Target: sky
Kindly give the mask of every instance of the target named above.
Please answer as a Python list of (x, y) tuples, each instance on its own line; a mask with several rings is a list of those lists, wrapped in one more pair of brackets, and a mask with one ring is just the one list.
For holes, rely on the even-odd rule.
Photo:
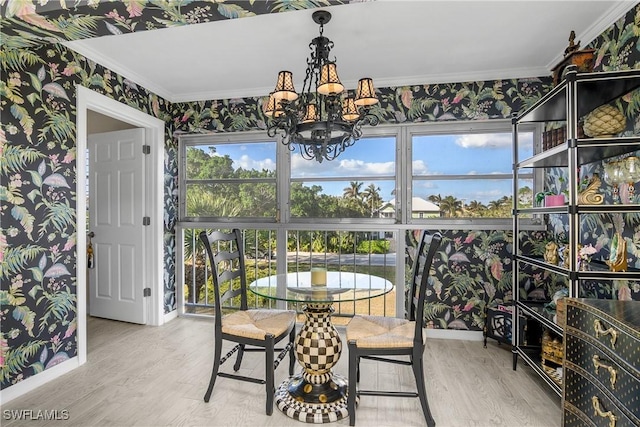
[[(431, 177), (435, 175), (450, 174), (470, 176), (481, 174), (511, 173), (512, 163), (512, 133), (495, 134), (471, 134), (414, 136), (412, 150), (412, 169), (414, 177)], [(325, 194), (341, 196), (355, 176), (362, 183), (362, 191), (372, 183), (379, 187), (383, 200), (388, 201), (394, 197), (391, 193), (395, 186), (395, 138), (388, 137), (363, 138), (347, 149), (334, 160), (320, 163), (302, 158), (296, 148), (292, 158), (292, 179), (302, 179), (304, 185), (321, 185)], [(452, 180), (426, 180), (414, 179), (412, 196), (427, 199), (430, 194), (453, 195), (466, 203), (475, 200), (486, 203), (512, 194), (512, 179), (497, 180), (460, 179)], [(234, 161), (234, 168), (275, 170), (275, 146), (271, 142), (246, 144), (216, 144), (217, 155), (229, 155)], [(532, 136), (520, 139), (524, 158), (532, 154)], [(344, 178), (337, 181), (327, 181), (326, 178)], [(312, 181), (319, 178), (322, 182)]]

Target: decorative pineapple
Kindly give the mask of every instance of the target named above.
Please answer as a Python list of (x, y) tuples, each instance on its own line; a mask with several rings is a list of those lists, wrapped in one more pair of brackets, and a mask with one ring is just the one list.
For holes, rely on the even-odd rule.
[(608, 104), (604, 104), (590, 112), (585, 118), (583, 129), (585, 134), (590, 137), (598, 137), (602, 138), (607, 137), (611, 137), (623, 131), (626, 125), (626, 119), (622, 112), (615, 107)]

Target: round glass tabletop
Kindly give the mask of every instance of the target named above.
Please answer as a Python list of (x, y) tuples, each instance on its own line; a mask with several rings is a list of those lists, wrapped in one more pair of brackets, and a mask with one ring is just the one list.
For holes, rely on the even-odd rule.
[(311, 285), (312, 272), (306, 272), (296, 272), (269, 276), (258, 279), (249, 284), (249, 290), (262, 297), (270, 299), (292, 302), (305, 302), (320, 303), (343, 302), (374, 298), (390, 292), (393, 288), (393, 284), (384, 278), (368, 274), (348, 272), (326, 271), (326, 285)]

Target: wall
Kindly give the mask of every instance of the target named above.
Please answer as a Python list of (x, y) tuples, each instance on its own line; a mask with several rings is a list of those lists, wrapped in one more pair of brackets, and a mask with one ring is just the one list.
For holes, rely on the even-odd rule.
[[(170, 123), (165, 101), (139, 87), (124, 83), (123, 78), (96, 64), (90, 62), (59, 44), (24, 49), (23, 53), (39, 58), (35, 63), (16, 68), (7, 67), (7, 80), (2, 84), (3, 120), (0, 132), (2, 209), (0, 213), (3, 231), (1, 240), (3, 269), (0, 273), (2, 296), (1, 380), (3, 388), (77, 355), (76, 328), (76, 225), (75, 221), (76, 111), (75, 85), (83, 85)], [(175, 261), (170, 249), (176, 247), (171, 221), (165, 221), (165, 271), (173, 272)], [(165, 168), (167, 195), (174, 196), (176, 170)], [(165, 158), (176, 158), (172, 141), (172, 128), (167, 126)], [(166, 294), (175, 295), (175, 279), (165, 275)], [(175, 203), (168, 197), (170, 204), (165, 206), (165, 218), (173, 218)], [(175, 296), (165, 300), (165, 312), (175, 307)]]
[[(55, 38), (70, 39), (122, 32), (129, 32), (171, 25), (276, 12), (288, 2), (193, 2), (180, 8), (172, 1), (153, 8), (145, 8), (145, 2), (109, 3), (48, 12), (46, 16), (32, 13), (41, 9), (39, 5), (27, 1), (11, 3), (24, 6), (21, 12), (8, 8), (2, 23), (3, 38), (2, 79), (0, 85), (2, 124), (0, 131), (0, 217), (3, 233), (0, 237), (1, 270), (0, 275), (0, 380), (2, 389), (30, 377), (77, 354), (76, 324), (75, 177), (75, 85), (83, 85), (165, 121), (165, 312), (176, 309), (175, 273), (176, 169), (176, 150), (173, 132), (265, 130), (260, 98), (172, 104), (103, 67), (57, 44), (42, 39), (43, 33)], [(435, 294), (429, 305), (435, 314), (433, 327), (479, 329), (483, 323), (481, 305), (508, 292), (510, 236), (494, 232), (462, 231), (446, 232), (439, 260), (441, 292)], [(509, 117), (511, 113), (529, 105), (549, 88), (549, 78), (510, 80), (384, 88), (379, 91), (381, 101), (378, 112), (383, 122), (394, 123), (426, 122), (440, 120), (485, 120)], [(624, 53), (637, 42), (634, 9), (625, 20), (598, 39), (600, 66), (627, 64), (633, 55)], [(83, 19), (70, 20), (58, 19), (71, 14), (79, 17), (84, 13)], [(309, 2), (309, 7), (343, 2)], [(628, 109), (626, 113), (635, 119), (637, 110)], [(29, 25), (39, 27), (29, 36)]]

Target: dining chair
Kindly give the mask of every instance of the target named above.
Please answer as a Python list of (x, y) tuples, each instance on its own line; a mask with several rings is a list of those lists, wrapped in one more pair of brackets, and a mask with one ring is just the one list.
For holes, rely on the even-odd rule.
[[(430, 427), (434, 427), (435, 423), (429, 408), (425, 387), (423, 353), (425, 349), (424, 317), (423, 313), (431, 266), (435, 254), (441, 243), (442, 237), (439, 233), (431, 234), (423, 230), (419, 240), (412, 272), (407, 301), (407, 309), (404, 319), (380, 316), (354, 316), (346, 327), (346, 335), (349, 353), (348, 362), (348, 394), (347, 401), (350, 427), (355, 425), (357, 399), (361, 396), (419, 397), (426, 423)], [(360, 362), (361, 358), (377, 361), (411, 366), (415, 377), (417, 392), (369, 390), (356, 389), (360, 379)], [(408, 360), (402, 358), (396, 359), (388, 356), (408, 356)]]
[[(199, 236), (205, 247), (211, 267), (215, 302), (214, 355), (214, 363), (208, 388), (204, 397), (205, 402), (209, 402), (217, 377), (223, 377), (266, 385), (266, 415), (272, 415), (275, 389), (274, 380), (275, 370), (285, 356), (289, 352), (289, 376), (293, 375), (295, 360), (294, 342), (296, 331), (296, 312), (291, 310), (248, 309), (247, 289), (244, 257), (241, 231), (235, 228), (229, 233), (217, 230), (209, 233), (202, 231)], [(233, 368), (235, 372), (239, 371), (245, 351), (265, 351), (265, 374), (263, 378), (251, 377), (219, 371), (221, 365), (237, 351), (237, 356)], [(222, 357), (222, 348), (224, 340), (237, 344)], [(288, 336), (288, 343), (281, 349), (276, 349), (275, 345)], [(275, 351), (279, 351), (278, 357), (274, 359)]]

